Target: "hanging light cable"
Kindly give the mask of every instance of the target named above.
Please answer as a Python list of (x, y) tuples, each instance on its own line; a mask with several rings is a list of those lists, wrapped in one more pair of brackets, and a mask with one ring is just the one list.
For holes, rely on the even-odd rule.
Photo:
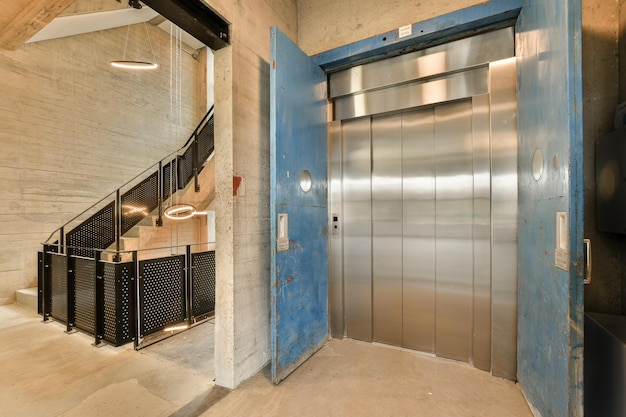
[(152, 43), (149, 34), (147, 26), (145, 22), (143, 22), (151, 52), (152, 56), (152, 62), (135, 60), (127, 60), (126, 57), (127, 50), (130, 31), (131, 27), (130, 23), (128, 24), (125, 42), (124, 47), (122, 60), (115, 60), (110, 62), (111, 66), (118, 68), (137, 70), (147, 70), (154, 69), (158, 68), (158, 66), (154, 52)]
[[(182, 30), (170, 22), (170, 113), (171, 117), (170, 132), (174, 139), (178, 139), (179, 135), (179, 128), (182, 123)], [(164, 209), (163, 215), (167, 218), (173, 220), (184, 220), (193, 217), (197, 212), (195, 206), (187, 203), (178, 203), (177, 189), (174, 191), (174, 163), (171, 164), (170, 187), (170, 205)]]

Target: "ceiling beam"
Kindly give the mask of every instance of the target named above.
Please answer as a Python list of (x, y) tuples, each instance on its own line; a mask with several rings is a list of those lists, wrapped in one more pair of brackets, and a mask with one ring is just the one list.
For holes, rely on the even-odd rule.
[(204, 3), (202, 0), (141, 0), (145, 4), (213, 50), (218, 50), (229, 45), (230, 41), (230, 30), (228, 22), (221, 16)]
[(66, 9), (73, 4), (75, 0), (31, 0), (6, 26), (0, 29), (0, 48), (11, 50), (15, 50), (22, 45)]

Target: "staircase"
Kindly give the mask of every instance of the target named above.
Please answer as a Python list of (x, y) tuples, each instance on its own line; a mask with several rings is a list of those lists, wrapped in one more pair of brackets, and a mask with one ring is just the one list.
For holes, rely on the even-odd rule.
[[(133, 228), (147, 217), (156, 217), (155, 226), (163, 226), (163, 210), (169, 204), (174, 204), (184, 198), (205, 204), (211, 203), (214, 192), (214, 165), (207, 161), (214, 151), (214, 116), (212, 107), (203, 118), (184, 145), (177, 151), (167, 156), (109, 195), (53, 232), (45, 243), (53, 250), (58, 250), (60, 254), (66, 251), (79, 256), (94, 257), (96, 252), (106, 250), (120, 252), (136, 249), (131, 242), (125, 243), (128, 239), (136, 237), (139, 232)], [(202, 178), (207, 181), (201, 194), (200, 176), (207, 164), (211, 175)], [(200, 197), (193, 197), (193, 193), (197, 193)], [(148, 224), (154, 223), (149, 219)]]
[[(33, 305), (33, 295), (37, 296), (36, 306), (44, 321), (52, 319), (66, 323), (68, 332), (80, 330), (94, 336), (94, 345), (106, 342), (117, 346), (133, 341), (136, 349), (189, 327), (213, 315), (215, 307), (215, 252), (209, 227), (215, 215), (211, 210), (215, 193), (214, 130), (214, 116), (212, 107), (182, 147), (149, 168), (52, 233), (39, 254), (38, 288), (17, 294), (18, 302)], [(189, 217), (172, 215), (172, 206), (184, 206), (188, 208)]]
[[(156, 209), (140, 221), (120, 238), (119, 249), (115, 243), (102, 252), (102, 259), (113, 262), (117, 256), (120, 261), (132, 261), (132, 251), (138, 251), (139, 259), (141, 259), (172, 255), (172, 236), (176, 236), (179, 242), (209, 242), (206, 232), (212, 225), (206, 224), (206, 217), (197, 216), (193, 218), (184, 220), (173, 220), (161, 216), (160, 225), (158, 209)], [(204, 164), (202, 171), (198, 175), (198, 183), (202, 185), (203, 192), (197, 192), (191, 185), (180, 191), (172, 199), (174, 204), (179, 201), (192, 205), (202, 212), (212, 211), (215, 192), (215, 162), (213, 158)], [(214, 249), (214, 243), (210, 243), (207, 248)]]

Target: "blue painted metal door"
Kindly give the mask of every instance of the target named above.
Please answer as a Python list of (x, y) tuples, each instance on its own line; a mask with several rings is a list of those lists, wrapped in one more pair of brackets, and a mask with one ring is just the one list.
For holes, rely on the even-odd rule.
[(281, 32), (276, 28), (271, 28), (270, 91), (270, 116), (271, 246), (271, 366), (273, 382), (278, 383), (321, 347), (328, 337), (328, 258), (327, 169), (327, 93), (325, 72)]
[[(581, 35), (581, 0), (526, 0), (517, 22), (519, 167), (519, 209), (518, 380), (528, 399), (543, 416), (583, 416), (583, 171)], [(562, 227), (568, 231), (568, 241), (560, 245), (557, 241), (557, 212), (567, 213), (568, 218)], [(543, 159), (535, 157), (536, 166), (542, 163), (543, 171), (532, 169), (534, 155), (540, 153), (544, 155)]]

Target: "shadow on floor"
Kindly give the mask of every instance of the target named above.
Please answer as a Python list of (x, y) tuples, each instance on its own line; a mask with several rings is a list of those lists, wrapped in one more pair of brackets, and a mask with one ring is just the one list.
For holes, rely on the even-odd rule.
[(139, 351), (140, 354), (148, 355), (158, 359), (168, 361), (180, 367), (190, 370), (199, 375), (210, 376), (215, 376), (214, 355), (215, 318), (211, 318), (187, 330), (144, 348)]

